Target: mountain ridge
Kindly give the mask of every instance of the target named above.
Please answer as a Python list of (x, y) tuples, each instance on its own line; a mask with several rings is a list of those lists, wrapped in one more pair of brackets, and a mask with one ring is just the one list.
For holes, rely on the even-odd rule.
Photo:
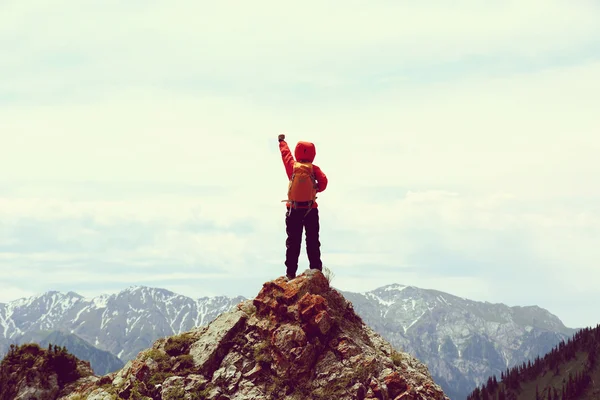
[(547, 315), (553, 323), (553, 326), (540, 326), (541, 328), (552, 329), (558, 328), (562, 333), (569, 334), (582, 328), (570, 328), (565, 326), (562, 322), (559, 317), (553, 314), (548, 310), (537, 305), (517, 306), (509, 306), (504, 303), (496, 302), (478, 301), (458, 296), (445, 292), (440, 291), (436, 289), (426, 289), (413, 286), (408, 286), (395, 283), (380, 287), (371, 291), (359, 292), (341, 291), (343, 292), (373, 298), (379, 302), (379, 304), (388, 306), (394, 303), (377, 296), (377, 294), (395, 291), (395, 293), (410, 291), (421, 294), (429, 294), (432, 298), (431, 294), (435, 294), (440, 303), (444, 303), (450, 305), (446, 298), (454, 300), (454, 304), (466, 303), (471, 306), (476, 304), (483, 305), (493, 308), (501, 308), (510, 311), (518, 317), (523, 317), (516, 312), (526, 312), (532, 310)]
[[(156, 292), (170, 295), (177, 298), (183, 298), (187, 300), (202, 301), (217, 299), (237, 299), (248, 300), (243, 296), (206, 296), (195, 298), (177, 293), (163, 288), (141, 285), (132, 285), (122, 290), (111, 294), (105, 293), (90, 297), (85, 297), (73, 291), (63, 292), (52, 290), (27, 297), (23, 297), (7, 302), (0, 302), (0, 323), (3, 317), (2, 308), (4, 306), (9, 310), (13, 310), (18, 307), (26, 305), (30, 306), (32, 302), (37, 302), (44, 298), (57, 295), (67, 299), (71, 299), (74, 303), (78, 301), (89, 304), (93, 304), (100, 308), (105, 308), (107, 299), (117, 296), (121, 296), (126, 293), (135, 293), (136, 291), (149, 292)], [(510, 306), (501, 302), (492, 302), (475, 300), (455, 295), (435, 289), (422, 288), (411, 285), (404, 285), (396, 283), (392, 283), (369, 291), (356, 292), (341, 290), (342, 292), (367, 296), (371, 295), (382, 290), (388, 290), (391, 288), (399, 288), (434, 293), (463, 301), (471, 302), (493, 306), (500, 306), (515, 310), (521, 310), (534, 309), (546, 313), (558, 321), (562, 328), (569, 332), (573, 332), (584, 327), (574, 328), (566, 327), (559, 318), (548, 310), (537, 305), (518, 305)]]
[[(225, 296), (205, 297), (194, 299), (164, 289), (134, 285), (114, 294), (104, 294), (88, 299), (71, 291), (64, 293), (56, 291), (49, 291), (37, 296), (24, 297), (0, 306), (0, 336), (10, 341), (29, 331), (40, 331), (63, 330), (73, 333), (102, 350), (108, 351), (125, 361), (135, 357), (138, 351), (149, 346), (155, 335), (164, 336), (179, 333), (192, 327), (205, 325), (218, 315), (246, 298), (240, 296), (231, 298)], [(116, 338), (107, 337), (103, 332), (112, 330)], [(149, 321), (154, 321), (152, 327)]]

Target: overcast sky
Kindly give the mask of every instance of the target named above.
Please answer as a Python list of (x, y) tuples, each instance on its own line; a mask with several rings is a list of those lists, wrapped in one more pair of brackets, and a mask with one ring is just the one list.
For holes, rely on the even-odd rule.
[[(287, 179), (278, 149), (277, 134), (285, 133), (292, 148), (299, 139), (316, 143), (316, 162), (327, 175), (331, 184), (319, 197), (323, 262), (335, 272), (334, 287), (360, 293), (393, 283), (436, 289), (475, 300), (545, 307), (572, 328), (600, 324), (600, 161), (600, 2), (589, 0), (418, 1), (260, 2), (223, 1), (3, 0), (0, 9), (0, 303), (53, 290), (74, 291), (86, 296), (114, 293), (133, 285), (161, 287), (192, 297), (219, 295), (255, 297), (264, 282), (284, 274), (285, 240), (284, 213)], [(299, 271), (309, 267), (303, 247)]]

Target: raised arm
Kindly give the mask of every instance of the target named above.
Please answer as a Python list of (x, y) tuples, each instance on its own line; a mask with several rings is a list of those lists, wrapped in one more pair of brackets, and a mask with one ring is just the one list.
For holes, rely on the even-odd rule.
[(290, 180), (292, 175), (294, 164), (294, 159), (290, 150), (282, 135), (280, 135), (279, 140), (279, 146), (282, 158), (283, 163), (285, 167), (287, 175)]

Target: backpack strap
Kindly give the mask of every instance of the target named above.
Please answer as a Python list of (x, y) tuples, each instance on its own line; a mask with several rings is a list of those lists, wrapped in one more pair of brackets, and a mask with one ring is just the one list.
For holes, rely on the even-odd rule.
[(306, 217), (310, 211), (311, 211), (313, 207), (312, 206), (314, 202), (314, 201), (315, 200), (309, 202), (309, 204), (308, 209), (304, 215), (304, 217)]

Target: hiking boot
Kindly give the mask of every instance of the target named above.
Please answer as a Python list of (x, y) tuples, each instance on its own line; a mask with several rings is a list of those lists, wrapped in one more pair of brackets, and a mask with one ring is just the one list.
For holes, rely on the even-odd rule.
[(294, 274), (288, 274), (290, 273), (286, 274), (286, 277), (288, 281), (293, 279), (297, 276)]

